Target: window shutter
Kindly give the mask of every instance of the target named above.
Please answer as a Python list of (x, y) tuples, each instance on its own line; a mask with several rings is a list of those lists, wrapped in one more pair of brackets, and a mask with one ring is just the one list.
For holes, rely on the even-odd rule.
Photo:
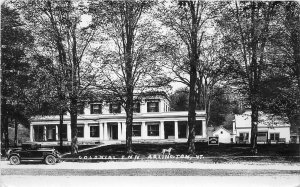
[(159, 112), (159, 103), (157, 101), (155, 104), (155, 112)]

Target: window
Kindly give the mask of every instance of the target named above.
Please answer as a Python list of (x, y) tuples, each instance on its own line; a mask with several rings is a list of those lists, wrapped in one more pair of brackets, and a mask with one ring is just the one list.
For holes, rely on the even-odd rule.
[(133, 112), (136, 113), (140, 113), (140, 103), (134, 103), (133, 108)]
[(202, 121), (201, 120), (197, 120), (196, 122), (195, 129), (195, 135), (202, 135)]
[(148, 123), (147, 126), (148, 132), (148, 136), (159, 136), (159, 124), (155, 123)]
[(44, 141), (44, 137), (43, 139), (44, 133), (44, 126), (40, 125), (35, 125), (37, 126), (33, 126), (34, 134), (34, 141)]
[(62, 136), (62, 139), (65, 141), (67, 141), (67, 124), (63, 124), (60, 128), (60, 124), (58, 127), (58, 137), (60, 140), (60, 136)]
[(133, 123), (132, 130), (132, 136), (139, 137), (137, 136), (141, 136), (141, 123)]
[(280, 137), (279, 133), (270, 133), (270, 140), (279, 141), (279, 137)]
[(77, 137), (84, 137), (84, 126), (77, 126), (77, 132), (78, 130)]
[(178, 137), (181, 138), (187, 138), (187, 121), (178, 121)]
[(47, 125), (46, 128), (46, 140), (49, 141), (55, 141), (56, 139), (56, 125)]
[(84, 104), (82, 103), (80, 104), (78, 104), (77, 107), (77, 113), (80, 114), (84, 114)]
[(90, 137), (99, 137), (99, 124), (97, 123), (93, 124), (89, 124), (90, 126)]
[(240, 133), (239, 140), (242, 141), (248, 141), (249, 139), (249, 133)]
[(102, 108), (101, 104), (91, 104), (91, 114), (101, 114), (102, 112)]
[(147, 112), (159, 112), (159, 102), (147, 102)]
[(110, 104), (110, 113), (121, 113), (121, 105), (119, 104)]

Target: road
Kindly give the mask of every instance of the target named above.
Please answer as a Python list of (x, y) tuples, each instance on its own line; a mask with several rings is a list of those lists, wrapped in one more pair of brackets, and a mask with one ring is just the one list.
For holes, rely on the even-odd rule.
[[(110, 186), (120, 186), (124, 181), (129, 180), (131, 186), (139, 186), (142, 181), (143, 187), (158, 182), (163, 185), (176, 184), (171, 186), (185, 186), (186, 179), (189, 179), (189, 183), (194, 183), (209, 184), (215, 186), (219, 185), (224, 186), (228, 185), (233, 186), (243, 183), (243, 186), (299, 186), (300, 184), (300, 164), (264, 164), (242, 163), (210, 164), (202, 163), (150, 161), (148, 162), (108, 162), (90, 163), (64, 162), (51, 166), (40, 163), (26, 163), (16, 166), (11, 165), (6, 161), (1, 161), (1, 182), (2, 186), (18, 186), (22, 183), (22, 186), (65, 186), (71, 184), (74, 186), (85, 186), (85, 184), (103, 184), (107, 182)], [(133, 178), (130, 176), (140, 176)], [(121, 181), (119, 176), (122, 176)]]

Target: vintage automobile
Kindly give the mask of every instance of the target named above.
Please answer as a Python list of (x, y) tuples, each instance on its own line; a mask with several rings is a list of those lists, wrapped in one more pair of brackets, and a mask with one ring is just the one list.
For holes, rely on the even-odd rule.
[(59, 152), (52, 148), (41, 148), (41, 144), (31, 142), (29, 143), (23, 143), (21, 147), (22, 148), (14, 149), (7, 151), (7, 158), (13, 166), (14, 165), (20, 164), (21, 161), (30, 160), (38, 160), (43, 161), (48, 165), (52, 165), (56, 163), (61, 161), (61, 157)]

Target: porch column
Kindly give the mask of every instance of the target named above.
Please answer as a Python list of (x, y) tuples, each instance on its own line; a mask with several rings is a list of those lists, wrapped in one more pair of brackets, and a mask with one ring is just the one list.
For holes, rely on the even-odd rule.
[(175, 139), (178, 139), (178, 121), (174, 121), (174, 126), (175, 132), (174, 136), (175, 134)]
[(108, 134), (107, 127), (107, 122), (104, 122), (104, 133), (103, 131), (104, 135), (103, 133), (104, 137), (104, 140), (108, 140), (108, 136), (107, 132)]
[(160, 99), (159, 106), (159, 112), (164, 112), (164, 100), (162, 99)]
[(160, 134), (160, 139), (165, 139), (164, 136), (165, 136), (164, 129), (164, 121), (160, 121), (160, 132), (159, 136)]
[(100, 123), (99, 121), (99, 128), (100, 134), (99, 132), (100, 136), (100, 140), (104, 140), (103, 134), (104, 135), (103, 123)]
[(72, 137), (71, 136), (71, 124), (69, 124), (71, 123), (67, 124), (67, 140), (70, 141), (71, 141)]
[(121, 140), (122, 138), (122, 132), (121, 129), (122, 131), (121, 127), (122, 123), (120, 122), (118, 122), (118, 140)]
[(145, 122), (142, 122), (141, 129), (141, 137), (142, 139), (146, 139), (147, 135), (147, 130)]
[(46, 141), (47, 141), (47, 128), (45, 124), (44, 126), (44, 127), (43, 131), (44, 129), (43, 134), (43, 140)]
[(88, 124), (89, 123), (84, 123), (84, 138), (87, 139), (85, 138), (90, 138), (90, 130)]
[(202, 120), (202, 128), (203, 138), (206, 138), (207, 136), (206, 124), (206, 120)]
[(187, 137), (186, 138), (190, 137), (189, 136), (189, 128), (188, 123), (187, 121), (186, 129), (186, 133)]
[(126, 122), (122, 122), (122, 129), (123, 139), (126, 140), (126, 129), (127, 127)]
[(58, 135), (59, 134), (58, 129), (58, 125), (56, 125), (55, 127), (56, 133), (56, 135), (55, 140), (58, 141), (59, 140)]
[(32, 124), (30, 124), (30, 141), (33, 142), (34, 136), (34, 129)]

